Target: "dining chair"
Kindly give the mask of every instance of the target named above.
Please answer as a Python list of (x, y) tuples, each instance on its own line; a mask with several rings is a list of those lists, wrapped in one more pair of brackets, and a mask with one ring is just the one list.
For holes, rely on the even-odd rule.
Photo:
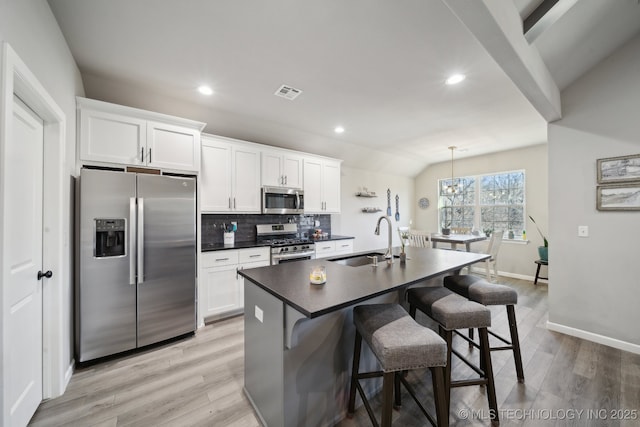
[(504, 230), (497, 230), (492, 233), (487, 247), (486, 252), (492, 256), (489, 259), (485, 260), (486, 280), (491, 282), (493, 281), (490, 269), (492, 265), (496, 280), (498, 276), (497, 263), (498, 254), (503, 238)]
[(427, 248), (431, 247), (431, 233), (424, 231), (420, 230), (410, 229), (409, 232), (409, 246), (416, 247)]

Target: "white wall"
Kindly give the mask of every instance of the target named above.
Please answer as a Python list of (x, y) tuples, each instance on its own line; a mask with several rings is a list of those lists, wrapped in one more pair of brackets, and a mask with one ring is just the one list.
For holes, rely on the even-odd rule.
[[(517, 170), (526, 170), (526, 204), (527, 214), (534, 217), (553, 245), (553, 236), (549, 236), (547, 222), (547, 144), (543, 144), (481, 156), (462, 158), (454, 158), (454, 175), (459, 176), (466, 176)], [(517, 277), (532, 278), (535, 274), (536, 265), (532, 262), (538, 258), (537, 247), (542, 244), (542, 240), (532, 223), (528, 222), (527, 237), (531, 243), (526, 244), (504, 240), (499, 253), (498, 271)], [(451, 162), (444, 162), (429, 166), (415, 178), (416, 198), (427, 197), (431, 203), (427, 209), (417, 209), (415, 219), (416, 228), (434, 232), (439, 231), (437, 206), (438, 200), (437, 180), (451, 177)], [(480, 251), (484, 243), (473, 244), (474, 250)]]
[(71, 210), (71, 181), (75, 164), (76, 117), (75, 95), (85, 95), (79, 71), (47, 2), (43, 0), (18, 1), (12, 0), (0, 0), (0, 40), (8, 42), (66, 115), (66, 159), (64, 159), (64, 170), (69, 172), (63, 189), (62, 216), (69, 219), (64, 225), (64, 229), (56, 233), (64, 237), (62, 244), (68, 261), (63, 270), (54, 272), (63, 291), (64, 299), (59, 309), (63, 317), (63, 335), (61, 364), (59, 368), (61, 372), (70, 372), (68, 368), (73, 359), (73, 325), (72, 304), (73, 300), (72, 265), (73, 258), (71, 237), (73, 228)]
[[(640, 34), (565, 90), (562, 95), (564, 118), (549, 125), (549, 164), (550, 252), (549, 323), (553, 329), (640, 353), (640, 278), (637, 265), (640, 252), (640, 212), (601, 212), (596, 210), (596, 159), (640, 153), (640, 54)], [(588, 225), (590, 234), (588, 238), (577, 238), (577, 225)]]
[[(354, 244), (354, 251), (362, 251), (374, 249), (385, 248), (388, 240), (387, 229), (387, 223), (383, 222), (380, 229), (380, 235), (376, 236), (374, 232), (378, 218), (382, 215), (386, 215), (387, 200), (386, 191), (390, 188), (392, 197), (392, 233), (394, 246), (400, 245), (397, 226), (409, 226), (409, 221), (415, 216), (414, 185), (413, 178), (382, 173), (378, 173), (345, 167), (343, 166), (341, 172), (341, 215), (332, 215), (332, 233), (356, 237)], [(357, 192), (362, 191), (365, 187), (379, 196), (375, 198), (364, 198), (354, 196)], [(400, 215), (400, 222), (395, 220), (395, 194), (399, 195)], [(362, 213), (362, 207), (378, 206), (383, 211), (378, 213)]]

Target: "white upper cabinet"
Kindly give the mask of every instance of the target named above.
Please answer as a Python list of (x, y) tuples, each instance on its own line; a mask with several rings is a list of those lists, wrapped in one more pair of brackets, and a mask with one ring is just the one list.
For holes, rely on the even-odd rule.
[(264, 186), (298, 188), (303, 188), (303, 157), (286, 151), (271, 150), (262, 152), (261, 158), (262, 184)]
[(261, 209), (260, 164), (260, 150), (251, 144), (226, 138), (202, 135), (201, 194), (201, 212), (214, 213), (236, 212), (241, 213), (260, 213)]
[(304, 183), (305, 213), (321, 214), (330, 213), (340, 213), (340, 161), (317, 157), (306, 157), (304, 160)]
[(157, 122), (147, 122), (147, 148), (148, 152), (147, 165), (159, 168), (199, 171), (200, 161), (200, 132), (196, 130)]
[(78, 97), (77, 102), (80, 127), (79, 158), (80, 162), (94, 162), (136, 166), (145, 166), (171, 170), (195, 172), (200, 171), (200, 133), (204, 126), (204, 123), (94, 100)]

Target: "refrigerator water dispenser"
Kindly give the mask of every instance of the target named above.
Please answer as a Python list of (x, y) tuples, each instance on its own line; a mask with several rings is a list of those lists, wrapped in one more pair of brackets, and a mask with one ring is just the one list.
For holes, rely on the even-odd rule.
[(124, 256), (125, 254), (125, 219), (95, 219), (95, 244), (94, 253), (96, 258)]

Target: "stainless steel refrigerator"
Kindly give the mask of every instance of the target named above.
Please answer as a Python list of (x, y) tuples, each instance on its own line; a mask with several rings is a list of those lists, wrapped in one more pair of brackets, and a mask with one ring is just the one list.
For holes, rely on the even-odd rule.
[(76, 294), (76, 357), (82, 362), (140, 347), (192, 332), (196, 327), (196, 203), (195, 180), (190, 178), (83, 169), (79, 181), (78, 201), (79, 211)]

